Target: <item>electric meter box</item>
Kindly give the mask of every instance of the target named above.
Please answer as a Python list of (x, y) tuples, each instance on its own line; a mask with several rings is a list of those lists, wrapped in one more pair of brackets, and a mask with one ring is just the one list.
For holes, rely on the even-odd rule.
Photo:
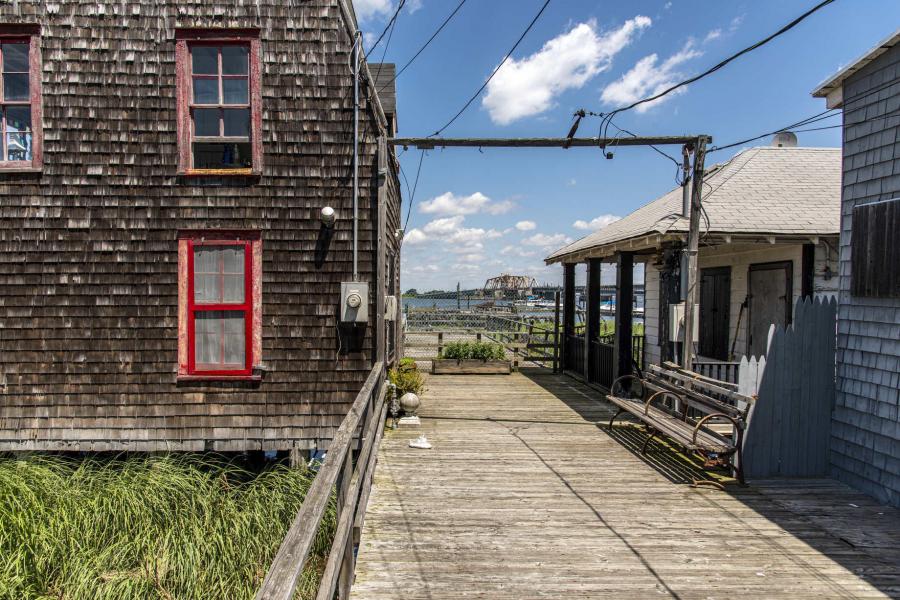
[[(684, 338), (684, 327), (685, 303), (669, 304), (669, 341), (674, 342), (683, 342)], [(696, 343), (699, 339), (699, 305), (694, 305), (693, 336), (693, 341)]]
[(368, 290), (368, 283), (364, 282), (341, 282), (340, 322), (345, 323), (366, 323), (368, 320), (368, 307), (369, 303)]

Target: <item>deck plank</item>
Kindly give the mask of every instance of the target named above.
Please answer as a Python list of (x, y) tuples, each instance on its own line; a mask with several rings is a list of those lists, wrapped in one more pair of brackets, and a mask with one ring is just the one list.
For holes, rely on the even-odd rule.
[[(662, 448), (653, 449), (646, 459), (637, 455), (641, 434), (627, 426), (610, 434), (603, 427), (615, 410), (595, 392), (572, 379), (538, 372), (505, 376), (432, 376), (423, 399), (421, 428), (403, 428), (385, 434), (361, 540), (352, 598), (361, 600), (463, 598), (700, 598), (900, 598), (900, 511), (883, 507), (837, 483), (826, 480), (756, 482), (745, 488), (730, 485), (727, 491), (690, 487), (691, 473)], [(431, 450), (415, 450), (406, 443), (423, 431), (435, 447)]]

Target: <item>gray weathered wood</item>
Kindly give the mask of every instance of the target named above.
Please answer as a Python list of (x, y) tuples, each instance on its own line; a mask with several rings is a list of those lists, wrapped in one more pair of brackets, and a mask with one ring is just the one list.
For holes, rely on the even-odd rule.
[(744, 449), (748, 477), (816, 477), (828, 474), (831, 413), (835, 395), (834, 362), (836, 305), (835, 300), (801, 299), (796, 302), (793, 323), (786, 328), (777, 327), (770, 343), (756, 402), (751, 414)]
[(353, 439), (372, 394), (376, 393), (384, 378), (384, 365), (380, 362), (375, 365), (344, 420), (341, 424), (329, 445), (325, 460), (310, 488), (305, 499), (281, 545), (256, 596), (256, 600), (291, 600), (298, 584), (305, 563), (334, 486), (342, 473)]
[[(360, 546), (352, 598), (362, 600), (489, 599), (493, 600), (682, 598), (686, 599), (757, 599), (888, 598), (900, 594), (900, 512), (882, 506), (840, 484), (825, 480), (763, 481), (746, 487), (727, 485), (725, 491), (690, 487), (690, 478), (703, 473), (687, 469), (661, 446), (640, 457), (640, 438), (631, 426), (617, 426), (611, 434), (597, 424), (607, 422), (614, 409), (595, 391), (570, 377), (533, 369), (505, 377), (469, 376), (429, 377), (422, 399), (421, 427), (385, 431)], [(435, 448), (428, 450), (410, 449), (407, 441), (423, 432)]]

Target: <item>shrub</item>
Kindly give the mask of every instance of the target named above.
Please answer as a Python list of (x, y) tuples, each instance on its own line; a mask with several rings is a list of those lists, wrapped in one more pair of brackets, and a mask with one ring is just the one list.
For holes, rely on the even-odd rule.
[(399, 362), (398, 369), (401, 371), (414, 371), (418, 370), (416, 362), (414, 358), (404, 357)]
[(419, 395), (425, 391), (425, 383), (424, 376), (414, 367), (411, 369), (404, 368), (402, 361), (398, 368), (392, 369), (388, 372), (389, 379), (397, 388), (398, 395), (401, 396), (406, 393), (412, 393)]
[(444, 347), (441, 353), (441, 358), (463, 360), (471, 359), (478, 360), (501, 360), (505, 359), (505, 349), (501, 344), (481, 342), (451, 342)]

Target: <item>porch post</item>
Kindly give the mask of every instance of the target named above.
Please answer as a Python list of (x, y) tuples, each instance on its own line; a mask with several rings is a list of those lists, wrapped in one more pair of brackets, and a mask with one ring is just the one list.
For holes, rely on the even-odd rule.
[(584, 359), (585, 357), (584, 376), (586, 381), (592, 381), (592, 371), (591, 366), (597, 364), (596, 347), (591, 343), (599, 338), (601, 292), (601, 271), (602, 261), (598, 258), (592, 258), (587, 260), (586, 298), (585, 335), (584, 342), (585, 346)]
[(633, 303), (633, 269), (634, 261), (632, 252), (619, 252), (616, 256), (616, 297), (615, 320), (614, 367), (614, 376), (618, 377), (632, 373), (632, 325)]
[(561, 353), (561, 362), (563, 371), (570, 367), (570, 361), (567, 351), (567, 341), (570, 336), (574, 335), (575, 311), (575, 264), (566, 263), (562, 265), (564, 270), (563, 283), (563, 291), (562, 338), (559, 342)]

